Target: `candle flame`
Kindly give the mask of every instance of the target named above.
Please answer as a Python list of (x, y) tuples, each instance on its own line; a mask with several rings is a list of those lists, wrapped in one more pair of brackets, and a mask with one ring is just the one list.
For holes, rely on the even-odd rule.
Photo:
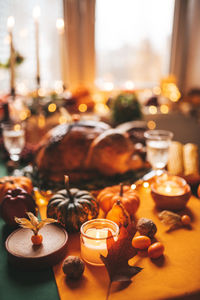
[(171, 188), (168, 184), (166, 187), (166, 192), (169, 193), (170, 193), (172, 189)]
[(39, 18), (41, 14), (41, 11), (39, 6), (35, 6), (33, 10), (33, 17), (35, 20)]
[(14, 27), (15, 23), (15, 20), (13, 16), (9, 16), (7, 20), (7, 26), (9, 30), (10, 28), (10, 30)]

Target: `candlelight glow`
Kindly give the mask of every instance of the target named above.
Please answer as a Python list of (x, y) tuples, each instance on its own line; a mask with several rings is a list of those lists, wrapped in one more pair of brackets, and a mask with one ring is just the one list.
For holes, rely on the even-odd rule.
[(105, 82), (103, 85), (103, 89), (107, 91), (112, 91), (114, 87), (114, 84), (111, 82)]
[(41, 11), (39, 6), (35, 6), (33, 10), (33, 18), (36, 19), (34, 20), (39, 19), (40, 15), (41, 15)]
[(167, 114), (169, 111), (169, 107), (168, 106), (163, 104), (163, 105), (160, 106), (160, 110), (163, 114)]
[(27, 111), (23, 110), (25, 111), (21, 111), (19, 115), (20, 119), (20, 120), (24, 121), (28, 116)]
[(156, 114), (157, 112), (157, 107), (152, 105), (149, 107), (149, 113), (152, 114)]
[(63, 93), (63, 81), (62, 80), (59, 80), (55, 81), (55, 91), (58, 95), (59, 94)]
[(44, 129), (45, 123), (45, 117), (43, 115), (39, 115), (38, 122), (38, 127), (42, 129), (43, 127)]
[(148, 121), (147, 125), (150, 130), (152, 130), (156, 128), (156, 123), (152, 120), (150, 121)]
[(144, 188), (148, 188), (149, 187), (149, 183), (148, 182), (144, 182), (143, 185)]
[(129, 80), (130, 81), (126, 81), (125, 84), (125, 89), (129, 90), (133, 90), (135, 87), (135, 86), (134, 82), (133, 82)]
[(7, 27), (10, 31), (14, 26), (15, 24), (15, 20), (13, 16), (9, 16), (7, 20)]
[(20, 131), (21, 129), (21, 125), (20, 124), (16, 124), (14, 127), (15, 132), (16, 131)]
[(50, 103), (48, 107), (48, 111), (51, 112), (55, 112), (57, 107), (55, 103)]
[(82, 112), (86, 112), (87, 110), (87, 105), (85, 104), (80, 104), (78, 108), (79, 111)]
[(167, 185), (165, 190), (166, 190), (167, 193), (170, 193), (172, 189), (171, 188), (169, 185)]
[(67, 119), (65, 116), (60, 116), (59, 119), (59, 124), (63, 124), (67, 123), (68, 120)]
[(39, 96), (41, 97), (45, 96), (46, 92), (47, 91), (43, 88), (39, 88), (38, 93)]
[(97, 103), (95, 106), (95, 112), (100, 114), (104, 114), (108, 112), (109, 110), (108, 106), (106, 104), (102, 103)]
[(161, 88), (159, 87), (154, 87), (153, 89), (153, 93), (156, 95), (160, 95), (161, 93)]
[(65, 27), (64, 20), (62, 18), (58, 18), (56, 22), (56, 27), (59, 33), (63, 33), (64, 31), (64, 25)]
[(132, 184), (131, 187), (131, 189), (135, 190), (136, 188), (136, 184)]

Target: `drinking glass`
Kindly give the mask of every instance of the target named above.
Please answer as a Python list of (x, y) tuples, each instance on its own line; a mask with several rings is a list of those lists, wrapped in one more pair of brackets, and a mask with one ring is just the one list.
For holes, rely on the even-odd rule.
[(15, 162), (18, 162), (20, 158), (20, 155), (24, 147), (25, 143), (25, 132), (22, 124), (15, 124), (7, 123), (2, 125), (2, 129), (4, 145), (10, 156), (10, 159)]
[(169, 148), (173, 137), (173, 133), (169, 131), (163, 130), (149, 130), (144, 133), (145, 139), (146, 137), (147, 158), (148, 161), (151, 165), (153, 169), (156, 173), (158, 175), (162, 173), (163, 173), (165, 166), (167, 165), (168, 159)]

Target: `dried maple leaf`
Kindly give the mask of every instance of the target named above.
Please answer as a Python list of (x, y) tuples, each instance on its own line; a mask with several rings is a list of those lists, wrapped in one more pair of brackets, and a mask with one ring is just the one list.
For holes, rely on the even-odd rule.
[(113, 239), (111, 232), (108, 232), (107, 245), (108, 253), (106, 257), (100, 256), (108, 272), (110, 279), (110, 284), (108, 289), (107, 300), (109, 294), (111, 283), (116, 281), (119, 282), (131, 282), (131, 278), (142, 270), (142, 268), (128, 265), (128, 261), (137, 254), (136, 250), (132, 245), (132, 239), (135, 234), (136, 230), (131, 224), (127, 227), (121, 227), (117, 242)]

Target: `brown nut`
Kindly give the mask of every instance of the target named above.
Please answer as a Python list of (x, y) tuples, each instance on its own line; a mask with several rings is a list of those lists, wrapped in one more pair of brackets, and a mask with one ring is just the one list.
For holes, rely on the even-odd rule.
[(138, 230), (141, 235), (145, 235), (151, 238), (153, 238), (156, 232), (157, 232), (157, 228), (155, 224), (151, 219), (145, 218), (140, 218), (137, 223), (136, 229)]
[(64, 273), (66, 274), (69, 279), (79, 279), (82, 275), (84, 271), (85, 265), (82, 259), (81, 259), (77, 256), (68, 256), (63, 263), (63, 264), (62, 268)]

